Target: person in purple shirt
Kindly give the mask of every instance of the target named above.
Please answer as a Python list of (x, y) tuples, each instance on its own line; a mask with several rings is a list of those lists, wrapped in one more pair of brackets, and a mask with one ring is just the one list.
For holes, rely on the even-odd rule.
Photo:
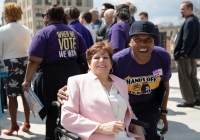
[(88, 49), (89, 48), (94, 44), (94, 43), (91, 35), (88, 29), (80, 23), (78, 19), (80, 15), (80, 13), (79, 9), (73, 6), (70, 6), (66, 8), (65, 9), (64, 11), (67, 18), (67, 20), (69, 27), (70, 27), (75, 30), (82, 35), (86, 43)]
[(108, 34), (108, 41), (111, 42), (114, 52), (115, 53), (121, 50), (122, 50), (127, 47), (127, 43), (129, 39), (129, 33), (130, 27), (127, 21), (128, 21), (130, 17), (129, 6), (128, 6), (124, 4), (121, 4), (117, 6), (116, 11), (115, 19), (117, 23), (113, 25)]
[(161, 133), (163, 134), (167, 132), (168, 128), (167, 119), (166, 117), (167, 113), (167, 103), (169, 92), (169, 80), (171, 76), (171, 68), (170, 70), (171, 62), (171, 58), (169, 54), (163, 48), (154, 46), (154, 38), (157, 36), (154, 33), (154, 24), (148, 21), (143, 20), (139, 21), (135, 21), (132, 25), (130, 31), (130, 48), (127, 48), (117, 53), (113, 57), (113, 70), (114, 70), (113, 74), (127, 81), (128, 87), (129, 97), (129, 101), (133, 111), (138, 119), (138, 120), (146, 122), (150, 124), (150, 128), (145, 128), (147, 135), (145, 136), (146, 140), (157, 140), (157, 124), (158, 120), (162, 119), (164, 123), (164, 128)]
[(24, 81), (22, 85), (23, 90), (28, 91), (26, 85), (30, 85), (31, 79), (37, 68), (37, 76), (34, 85), (34, 90), (44, 105), (44, 107), (39, 113), (42, 120), (46, 117), (46, 136), (45, 140), (55, 140), (54, 131), (57, 126), (56, 121), (58, 117), (58, 112), (57, 107), (52, 106), (53, 101), (57, 100), (56, 92), (62, 87), (67, 84), (68, 77), (76, 75), (82, 73), (77, 61), (78, 54), (84, 54), (87, 48), (84, 39), (75, 31), (67, 26), (68, 25), (63, 24), (64, 10), (61, 6), (53, 5), (47, 9), (45, 14), (43, 14), (43, 19), (46, 27), (37, 32), (33, 38), (30, 46), (28, 62), (25, 76)]

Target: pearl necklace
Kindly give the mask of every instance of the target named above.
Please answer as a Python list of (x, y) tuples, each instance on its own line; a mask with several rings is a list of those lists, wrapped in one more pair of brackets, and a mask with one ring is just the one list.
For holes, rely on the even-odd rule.
[[(104, 90), (107, 94), (106, 93), (107, 96), (113, 111), (115, 119), (116, 118), (118, 117), (118, 112), (120, 107), (119, 103), (118, 98), (114, 92), (113, 96), (116, 98), (117, 102), (117, 110), (116, 114), (112, 103), (109, 98), (109, 97), (111, 94), (110, 93), (106, 91), (105, 86), (104, 88), (105, 83), (103, 84), (102, 82), (102, 88), (103, 86)], [(112, 84), (111, 89), (113, 89), (113, 85)]]

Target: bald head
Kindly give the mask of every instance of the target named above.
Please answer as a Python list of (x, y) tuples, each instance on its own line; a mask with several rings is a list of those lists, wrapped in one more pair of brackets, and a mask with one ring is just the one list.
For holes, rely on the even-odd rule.
[(109, 9), (104, 12), (104, 17), (106, 25), (109, 25), (113, 23), (114, 13), (114, 9)]
[(105, 11), (104, 16), (107, 15), (113, 17), (114, 15), (114, 9), (109, 9)]

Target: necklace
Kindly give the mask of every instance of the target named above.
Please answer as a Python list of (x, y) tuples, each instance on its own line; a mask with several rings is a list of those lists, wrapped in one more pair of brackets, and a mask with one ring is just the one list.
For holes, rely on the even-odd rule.
[[(107, 94), (108, 99), (112, 108), (114, 117), (117, 118), (118, 116), (118, 112), (120, 107), (118, 97), (117, 98), (116, 93), (115, 94), (114, 91), (115, 92), (117, 91), (115, 90), (116, 91), (113, 90), (113, 86), (112, 84), (111, 89), (113, 92), (113, 93), (114, 94), (111, 94), (116, 98), (117, 102), (116, 100), (117, 104), (117, 111), (115, 112), (114, 108), (114, 104), (111, 102), (115, 102), (110, 100), (112, 99), (109, 98), (111, 95), (110, 93), (106, 91), (105, 87), (102, 85), (104, 89), (104, 90)], [(109, 96), (108, 97), (108, 95), (109, 95)]]

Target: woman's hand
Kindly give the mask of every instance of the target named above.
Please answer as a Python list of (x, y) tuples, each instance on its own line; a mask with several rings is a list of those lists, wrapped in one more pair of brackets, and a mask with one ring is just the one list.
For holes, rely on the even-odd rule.
[(63, 87), (60, 89), (59, 88), (57, 95), (58, 105), (59, 107), (61, 103), (61, 106), (63, 104), (63, 100), (68, 100), (68, 94), (64, 92), (67, 90), (67, 86), (65, 86)]
[(29, 86), (31, 86), (31, 82), (25, 81), (22, 83), (22, 90), (28, 92), (27, 84)]
[(100, 124), (98, 128), (97, 128), (95, 132), (97, 133), (106, 134), (117, 134), (121, 131), (124, 131), (125, 126), (123, 122), (120, 120), (118, 121), (114, 121), (102, 124)]

